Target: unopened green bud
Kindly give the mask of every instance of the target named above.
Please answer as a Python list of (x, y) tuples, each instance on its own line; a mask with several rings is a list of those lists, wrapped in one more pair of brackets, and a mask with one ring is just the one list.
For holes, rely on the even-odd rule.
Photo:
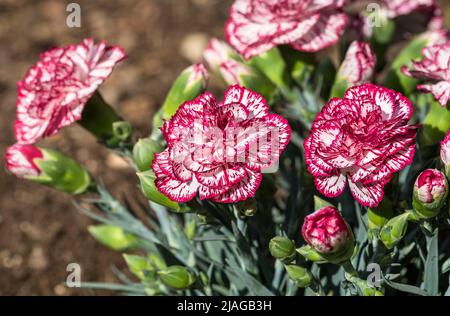
[(408, 225), (408, 221), (411, 213), (406, 212), (402, 214), (392, 218), (383, 226), (379, 234), (380, 239), (386, 247), (386, 248), (390, 249), (394, 248), (401, 239), (405, 236)]
[(117, 143), (123, 142), (127, 140), (131, 137), (132, 132), (132, 128), (130, 123), (126, 121), (117, 121), (113, 123), (113, 139), (109, 140), (108, 143), (116, 144)]
[(149, 277), (152, 278), (155, 276), (155, 270), (154, 268), (146, 257), (141, 256), (124, 254), (123, 256), (128, 266), (129, 270), (141, 280), (143, 280)]
[(163, 284), (171, 288), (178, 290), (183, 290), (187, 289), (196, 282), (196, 277), (188, 268), (181, 266), (175, 265), (167, 268), (163, 270), (158, 271), (158, 275)]
[(269, 250), (272, 256), (277, 259), (281, 260), (285, 262), (290, 262), (295, 258), (296, 250), (295, 245), (293, 241), (285, 237), (279, 236), (275, 236), (277, 237), (272, 238), (269, 244)]
[(290, 278), (290, 279), (294, 281), (298, 287), (303, 288), (304, 288), (308, 287), (311, 283), (312, 278), (310, 273), (305, 268), (295, 265), (286, 265), (285, 268)]
[(117, 251), (126, 249), (131, 248), (137, 245), (138, 239), (133, 235), (127, 233), (120, 227), (112, 225), (93, 225), (88, 227), (89, 233), (98, 241), (104, 245), (112, 249)]

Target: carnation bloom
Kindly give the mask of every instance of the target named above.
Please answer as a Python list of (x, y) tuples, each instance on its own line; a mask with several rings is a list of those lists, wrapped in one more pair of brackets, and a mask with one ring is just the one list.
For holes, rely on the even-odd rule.
[(390, 180), (393, 174), (411, 163), (414, 155), (415, 147), (415, 139), (417, 126), (407, 125), (413, 110), (410, 101), (402, 95), (386, 88), (370, 84), (365, 84), (348, 89), (342, 99), (335, 98), (329, 101), (315, 119), (312, 125), (311, 134), (304, 142), (305, 152), (305, 157), (309, 172), (315, 177), (315, 185), (322, 194), (329, 197), (336, 197), (344, 191), (347, 181), (351, 192), (357, 201), (364, 206), (372, 207), (377, 206), (384, 196), (383, 188)]
[(55, 48), (41, 54), (40, 59), (27, 73), (23, 80), (18, 82), (17, 119), (15, 123), (15, 130), (16, 138), (19, 143), (26, 144), (34, 143), (38, 138), (50, 136), (57, 133), (59, 129), (80, 119), (84, 107), (88, 99), (92, 96), (99, 86), (109, 75), (115, 65), (127, 56), (120, 47), (109, 46), (103, 41), (97, 44), (91, 39), (85, 39), (81, 44), (68, 46), (63, 48)]
[(326, 206), (305, 217), (303, 226), (302, 227), (302, 236), (307, 243), (318, 252), (325, 255), (334, 254), (353, 247), (354, 241), (353, 235), (344, 219), (336, 208), (331, 206)]
[(227, 41), (240, 53), (246, 58), (250, 58), (281, 44), (290, 44), (294, 49), (309, 52), (315, 52), (335, 44), (344, 31), (348, 19), (346, 14), (342, 10), (345, 0), (327, 0), (323, 1), (315, 0), (236, 0), (230, 10), (230, 15), (226, 27), (226, 33)]
[(426, 47), (422, 50), (423, 60), (421, 61), (414, 61), (412, 64), (412, 69), (408, 69), (406, 66), (402, 68), (402, 72), (406, 75), (426, 81), (430, 82), (426, 84), (421, 84), (417, 86), (417, 89), (423, 92), (432, 93), (435, 99), (444, 107), (446, 106), (448, 101), (450, 98), (450, 40), (445, 43)]
[(159, 191), (176, 202), (187, 202), (199, 194), (200, 199), (209, 199), (216, 202), (229, 203), (245, 200), (254, 195), (260, 184), (263, 171), (277, 163), (279, 156), (290, 140), (290, 128), (286, 120), (276, 114), (270, 114), (265, 100), (258, 94), (250, 90), (237, 86), (232, 86), (226, 91), (223, 102), (218, 103), (212, 94), (205, 93), (196, 98), (181, 105), (170, 121), (165, 121), (162, 130), (168, 146), (163, 152), (155, 154), (152, 166), (156, 176), (155, 183)]
[(430, 218), (438, 215), (448, 195), (449, 187), (445, 176), (441, 171), (434, 169), (427, 169), (420, 174), (416, 180), (414, 186), (413, 205), (414, 209), (419, 216), (426, 218)]
[(43, 154), (40, 149), (34, 146), (30, 145), (24, 145), (16, 144), (6, 149), (6, 167), (11, 173), (20, 178), (37, 176), (42, 172), (36, 164), (35, 165), (34, 159), (43, 159)]
[(369, 80), (373, 75), (376, 63), (376, 56), (369, 44), (364, 42), (358, 41), (354, 41), (349, 47), (346, 54), (345, 58), (338, 72), (337, 77), (339, 79), (344, 79), (348, 82), (350, 86), (357, 85)]

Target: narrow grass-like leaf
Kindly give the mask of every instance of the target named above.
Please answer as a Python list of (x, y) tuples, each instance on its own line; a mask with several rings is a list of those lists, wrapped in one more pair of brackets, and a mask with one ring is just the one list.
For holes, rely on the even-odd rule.
[(408, 293), (420, 296), (429, 296), (429, 294), (423, 290), (415, 286), (394, 282), (387, 280), (383, 275), (384, 282), (389, 286), (392, 288), (402, 292)]
[(434, 232), (432, 237), (427, 237), (427, 243), (428, 253), (425, 266), (424, 279), (424, 288), (430, 295), (434, 296), (438, 295), (439, 291), (439, 279), (438, 256), (438, 228)]

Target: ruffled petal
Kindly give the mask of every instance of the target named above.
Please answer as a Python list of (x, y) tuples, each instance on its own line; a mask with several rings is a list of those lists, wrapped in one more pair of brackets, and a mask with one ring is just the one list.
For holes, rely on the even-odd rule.
[(442, 81), (435, 84), (425, 84), (419, 85), (417, 86), (418, 90), (425, 92), (432, 93), (435, 99), (440, 103), (442, 107), (446, 107), (447, 103), (450, 98), (450, 81)]
[(354, 182), (349, 178), (349, 187), (352, 194), (355, 199), (362, 205), (368, 207), (376, 207), (382, 201), (384, 194), (384, 184), (379, 182), (377, 183), (363, 184), (360, 182)]
[(225, 166), (221, 166), (216, 168), (209, 171), (200, 173), (196, 173), (196, 177), (199, 183), (205, 186), (213, 188), (230, 187), (239, 182), (246, 176), (246, 169), (242, 167), (230, 168)]
[(214, 197), (215, 198), (210, 199), (215, 202), (222, 203), (234, 203), (245, 200), (255, 195), (257, 190), (259, 187), (263, 177), (261, 173), (258, 173), (247, 170), (247, 174), (241, 181), (237, 183), (224, 193)]
[(303, 36), (291, 44), (297, 50), (308, 52), (315, 52), (333, 45), (339, 40), (344, 31), (348, 21), (347, 15), (343, 13), (339, 13), (335, 14), (326, 12), (326, 13), (321, 14), (319, 21)]
[(269, 114), (269, 109), (265, 100), (261, 95), (257, 93), (243, 87), (237, 86), (239, 85), (235, 85), (228, 88), (224, 95), (224, 105), (235, 103), (239, 103), (246, 107), (249, 112), (248, 119), (257, 118), (262, 118)]
[(324, 195), (328, 197), (335, 197), (340, 195), (344, 191), (346, 184), (346, 176), (342, 174), (336, 174), (331, 176), (321, 177), (316, 177), (314, 180), (317, 190)]

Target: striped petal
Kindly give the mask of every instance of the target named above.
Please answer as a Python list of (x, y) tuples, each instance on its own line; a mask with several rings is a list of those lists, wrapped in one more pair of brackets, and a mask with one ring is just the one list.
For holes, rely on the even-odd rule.
[(255, 195), (257, 190), (259, 187), (262, 180), (262, 174), (253, 172), (247, 169), (247, 174), (241, 181), (237, 183), (224, 193), (214, 197), (215, 198), (210, 199), (215, 202), (222, 203), (234, 203), (245, 200)]
[(342, 174), (333, 175), (324, 177), (317, 177), (314, 179), (317, 190), (324, 195), (328, 197), (335, 197), (340, 195), (344, 191), (346, 184), (346, 176)]
[(362, 205), (368, 207), (376, 207), (380, 203), (383, 198), (384, 194), (384, 183), (377, 183), (363, 184), (360, 182), (355, 183), (349, 178), (349, 187), (352, 194), (355, 199)]
[(249, 112), (248, 119), (257, 118), (262, 118), (268, 115), (269, 109), (266, 102), (263, 97), (259, 94), (243, 87), (237, 85), (233, 85), (225, 92), (224, 99), (224, 105), (235, 103), (239, 103), (246, 107)]
[(246, 170), (242, 167), (232, 168), (228, 168), (224, 166), (221, 166), (206, 172), (196, 173), (196, 177), (199, 183), (205, 186), (213, 188), (228, 187), (232, 186), (242, 180), (246, 175)]

